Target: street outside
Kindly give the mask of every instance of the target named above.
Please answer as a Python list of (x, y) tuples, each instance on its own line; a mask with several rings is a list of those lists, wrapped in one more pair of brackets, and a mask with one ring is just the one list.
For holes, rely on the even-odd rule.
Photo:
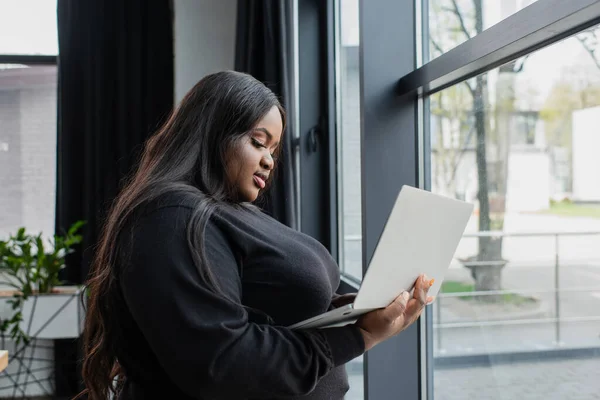
[(597, 376), (600, 371), (600, 357), (583, 359), (543, 360), (536, 362), (530, 362), (496, 365), (490, 367), (468, 368), (461, 368), (434, 370), (434, 400), (464, 400), (468, 399), (487, 400), (589, 400), (600, 399), (600, 383)]
[[(593, 400), (600, 399), (600, 382), (598, 382), (598, 373), (600, 369), (600, 358), (575, 358), (562, 360), (541, 360), (537, 362), (529, 362), (495, 365), (487, 367), (450, 368), (434, 369), (434, 394), (430, 399), (439, 400), (582, 400)], [(353, 366), (349, 374), (350, 390), (344, 399), (349, 400), (364, 400), (363, 375), (358, 370), (357, 366)]]

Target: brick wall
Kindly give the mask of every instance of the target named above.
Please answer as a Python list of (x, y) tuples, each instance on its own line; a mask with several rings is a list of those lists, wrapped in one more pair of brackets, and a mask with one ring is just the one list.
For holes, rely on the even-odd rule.
[(21, 140), (21, 155), (22, 203), (23, 211), (21, 223), (32, 231), (52, 235), (54, 230), (56, 175), (56, 85), (22, 90), (21, 95), (21, 110), (20, 114)]
[(9, 232), (14, 230), (21, 222), (23, 213), (21, 160), (20, 109), (20, 91), (16, 90), (0, 91), (0, 205), (0, 237), (4, 238)]
[(54, 216), (56, 173), (56, 83), (24, 84), (20, 86), (11, 86), (4, 91), (0, 81), (0, 237), (4, 238), (23, 225), (31, 232), (42, 232), (46, 235), (52, 235), (54, 230)]

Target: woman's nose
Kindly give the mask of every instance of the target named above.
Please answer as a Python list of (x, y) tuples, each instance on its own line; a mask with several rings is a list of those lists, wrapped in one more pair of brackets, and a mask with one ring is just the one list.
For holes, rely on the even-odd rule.
[(270, 170), (273, 168), (274, 164), (274, 162), (272, 156), (269, 154), (262, 158), (261, 162), (261, 166), (266, 169)]

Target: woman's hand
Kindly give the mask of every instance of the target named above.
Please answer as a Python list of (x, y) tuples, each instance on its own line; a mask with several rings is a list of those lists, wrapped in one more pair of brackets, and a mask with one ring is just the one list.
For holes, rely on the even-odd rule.
[(372, 311), (360, 317), (356, 324), (361, 329), (365, 342), (365, 350), (369, 350), (376, 345), (396, 335), (404, 330), (418, 319), (426, 305), (432, 302), (433, 298), (427, 296), (427, 292), (433, 284), (433, 280), (424, 275), (420, 275), (416, 281), (412, 299), (408, 292), (404, 292), (393, 301), (390, 305), (385, 308)]

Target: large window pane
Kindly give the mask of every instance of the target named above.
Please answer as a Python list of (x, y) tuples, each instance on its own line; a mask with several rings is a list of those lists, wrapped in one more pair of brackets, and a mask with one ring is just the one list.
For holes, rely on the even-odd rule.
[(340, 234), (341, 238), (340, 249), (340, 264), (343, 272), (355, 278), (360, 280), (362, 276), (362, 254), (361, 193), (360, 108), (359, 42), (359, 16), (358, 0), (339, 0), (338, 44), (337, 48), (338, 64), (337, 89), (338, 117), (338, 158), (340, 162), (339, 180), (340, 220)]
[(422, 0), (428, 2), (429, 13), (424, 17), (429, 19), (430, 48), (429, 49), (430, 59), (433, 59), (457, 46), (529, 5), (538, 0)]
[(0, 0), (0, 54), (54, 55), (58, 55), (57, 18), (57, 0)]
[(432, 191), (473, 202), (476, 208), (433, 309), (434, 333), (434, 388), (436, 400), (451, 400), (469, 398), (502, 399), (597, 399), (600, 385), (590, 371), (600, 371), (600, 309), (600, 158), (600, 65), (598, 37), (600, 27), (595, 27), (509, 64), (444, 90), (429, 97)]
[[(343, 274), (358, 282), (362, 277), (362, 247), (361, 198), (360, 101), (359, 46), (359, 0), (336, 0), (336, 83), (338, 167), (339, 250), (339, 263)], [(346, 396), (347, 400), (360, 400), (364, 399), (363, 368), (362, 356), (346, 364), (349, 378), (350, 390)]]
[(57, 75), (56, 66), (40, 66), (6, 65), (0, 65), (0, 238), (6, 239), (9, 233), (13, 233), (21, 226), (33, 233), (43, 232), (47, 236), (54, 235), (56, 168), (56, 83)]

